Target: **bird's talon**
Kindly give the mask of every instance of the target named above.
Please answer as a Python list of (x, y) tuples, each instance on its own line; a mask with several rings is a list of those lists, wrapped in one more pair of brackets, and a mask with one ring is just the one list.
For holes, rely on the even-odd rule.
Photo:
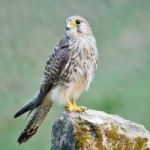
[(66, 110), (69, 111), (70, 111), (70, 108), (71, 106), (67, 104), (65, 107)]
[(65, 108), (67, 111), (71, 111), (84, 112), (88, 109), (87, 108), (83, 106), (76, 106), (69, 104), (70, 105), (66, 105)]
[(87, 107), (83, 106), (79, 106), (83, 111), (83, 112), (87, 110)]
[(76, 100), (73, 98), (70, 103), (69, 99), (66, 99), (66, 103), (67, 101), (65, 108), (67, 111), (75, 111), (80, 112), (84, 112), (88, 109), (84, 106), (77, 106), (76, 104)]

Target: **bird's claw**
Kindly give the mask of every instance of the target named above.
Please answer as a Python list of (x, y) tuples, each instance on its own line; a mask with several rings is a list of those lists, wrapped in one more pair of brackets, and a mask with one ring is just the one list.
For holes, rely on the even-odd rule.
[(66, 110), (69, 111), (75, 111), (80, 112), (84, 112), (88, 109), (84, 106), (80, 106), (69, 104), (68, 103), (65, 107)]

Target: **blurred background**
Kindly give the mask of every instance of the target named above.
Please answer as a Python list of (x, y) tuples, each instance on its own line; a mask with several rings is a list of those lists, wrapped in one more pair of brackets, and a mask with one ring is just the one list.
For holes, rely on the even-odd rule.
[(108, 113), (112, 113), (133, 121), (143, 124), (146, 128), (150, 130), (150, 39), (150, 0), (62, 0), (24, 0), (0, 0), (0, 149), (5, 150), (25, 150), (29, 149), (34, 150), (46, 150), (50, 149), (50, 134), (53, 122), (61, 115), (64, 110), (63, 106), (60, 106), (55, 104), (51, 111), (35, 136), (26, 143), (20, 146), (17, 142), (17, 138), (25, 126), (27, 122), (25, 115), (17, 119), (13, 119), (14, 113), (35, 94), (39, 88), (45, 63), (54, 46), (64, 33), (65, 23), (65, 19), (69, 16), (77, 14), (86, 17), (91, 25), (95, 36), (97, 40), (97, 44), (99, 51), (99, 66), (94, 81), (91, 85), (90, 90), (82, 95), (78, 101), (78, 104), (84, 105), (89, 108), (104, 111)]

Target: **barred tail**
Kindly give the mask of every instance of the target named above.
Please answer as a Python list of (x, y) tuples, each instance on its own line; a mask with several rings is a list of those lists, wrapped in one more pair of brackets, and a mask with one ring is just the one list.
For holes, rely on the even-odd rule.
[(48, 100), (45, 98), (42, 104), (40, 105), (35, 109), (35, 113), (33, 115), (31, 119), (28, 123), (26, 127), (18, 139), (18, 143), (20, 144), (25, 142), (34, 135), (37, 131), (39, 127), (43, 121), (50, 109), (52, 105), (52, 102)]

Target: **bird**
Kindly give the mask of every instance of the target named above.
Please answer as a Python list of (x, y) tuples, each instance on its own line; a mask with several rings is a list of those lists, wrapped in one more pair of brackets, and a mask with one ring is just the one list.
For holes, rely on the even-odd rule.
[(43, 76), (39, 90), (18, 112), (14, 115), (14, 119), (25, 113), (29, 111), (29, 114), (33, 112), (33, 115), (20, 135), (18, 139), (18, 144), (24, 143), (34, 135), (37, 131), (39, 127), (42, 123), (54, 102), (63, 103), (67, 112), (75, 111), (81, 113), (86, 111), (88, 109), (84, 106), (77, 106), (76, 101), (83, 92), (88, 90), (91, 82), (94, 78), (97, 67), (98, 56), (98, 52), (96, 44), (96, 40), (92, 32), (89, 22), (82, 16), (75, 15), (69, 17), (66, 19), (65, 32), (60, 40), (55, 46), (52, 53), (49, 57), (46, 63)]

